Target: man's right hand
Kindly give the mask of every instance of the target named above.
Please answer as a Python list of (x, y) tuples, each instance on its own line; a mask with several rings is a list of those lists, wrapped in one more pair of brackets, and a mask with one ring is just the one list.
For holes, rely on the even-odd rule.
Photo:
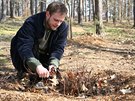
[(49, 72), (46, 68), (41, 65), (40, 65), (38, 66), (37, 66), (36, 70), (39, 76), (39, 77), (44, 78), (48, 78), (49, 76)]

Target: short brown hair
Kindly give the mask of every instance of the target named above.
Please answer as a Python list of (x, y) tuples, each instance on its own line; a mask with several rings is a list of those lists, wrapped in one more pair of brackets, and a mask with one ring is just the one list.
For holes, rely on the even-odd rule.
[(47, 12), (48, 10), (51, 16), (53, 13), (60, 12), (62, 14), (67, 14), (68, 11), (65, 5), (61, 2), (55, 2), (57, 1), (50, 3), (47, 8)]

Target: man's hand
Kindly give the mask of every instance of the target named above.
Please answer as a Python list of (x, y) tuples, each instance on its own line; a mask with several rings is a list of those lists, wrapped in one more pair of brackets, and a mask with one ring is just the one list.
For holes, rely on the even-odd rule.
[(48, 78), (49, 76), (49, 72), (46, 68), (41, 65), (40, 65), (38, 66), (37, 66), (36, 70), (39, 76), (39, 77), (44, 78)]
[(56, 66), (52, 65), (50, 65), (49, 68), (49, 72), (50, 76), (54, 76), (52, 75), (56, 74)]
[(56, 79), (62, 79), (62, 77), (58, 68), (55, 67), (57, 66), (51, 65), (49, 67), (49, 73), (52, 78), (54, 75), (58, 78)]

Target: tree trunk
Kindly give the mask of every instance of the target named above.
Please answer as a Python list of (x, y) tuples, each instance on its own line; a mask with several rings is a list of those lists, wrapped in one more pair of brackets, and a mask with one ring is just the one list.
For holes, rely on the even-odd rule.
[(74, 7), (74, 0), (72, 0), (71, 3), (71, 19), (73, 20)]
[(102, 17), (102, 0), (95, 0), (95, 19), (96, 23), (95, 21), (96, 27), (96, 33), (97, 35), (101, 35), (102, 31), (103, 24)]
[(113, 24), (116, 25), (116, 4), (117, 0), (112, 1), (114, 2), (113, 5), (114, 3), (113, 12)]
[(91, 21), (91, 0), (87, 0), (90, 2), (88, 2), (89, 4), (89, 8), (88, 6), (89, 10), (89, 21)]
[(127, 0), (124, 0), (124, 10), (123, 17), (125, 21), (127, 18)]
[(93, 21), (95, 21), (95, 0), (92, 0), (92, 5), (93, 17)]
[(130, 23), (131, 13), (132, 5), (131, 7), (131, 2), (132, 1), (128, 0), (128, 5), (127, 14), (127, 18), (129, 25)]
[(18, 16), (22, 16), (23, 12), (22, 14), (22, 4), (20, 0), (18, 3)]
[(109, 22), (109, 4), (110, 4), (109, 0), (106, 0), (107, 11), (106, 12), (106, 22)]
[(78, 24), (82, 24), (82, 0), (79, 0), (78, 13)]
[(9, 17), (10, 13), (10, 0), (7, 0), (7, 14)]
[(124, 7), (123, 9), (124, 5), (124, 0), (122, 0), (121, 3), (121, 23), (123, 21), (124, 17), (123, 16), (125, 12), (124, 11)]
[(84, 7), (85, 9), (84, 5), (84, 1), (86, 0), (82, 0), (82, 22), (85, 16)]
[(69, 11), (69, 18), (68, 20), (69, 26), (68, 36), (71, 40), (72, 38), (72, 25), (71, 14), (72, 12), (71, 11), (69, 2), (67, 0), (66, 4), (67, 3)]
[(74, 0), (74, 4), (73, 11), (73, 20), (75, 17), (75, 1), (77, 0)]
[(30, 0), (23, 0), (23, 16), (26, 17), (31, 15), (30, 12)]
[[(0, 18), (1, 20), (2, 12), (2, 6), (0, 6)], [(2, 0), (0, 0), (0, 5), (2, 5)]]
[(2, 22), (6, 21), (6, 10), (7, 12), (6, 5), (6, 0), (2, 0), (2, 12), (0, 20)]
[(24, 14), (23, 10), (24, 12), (24, 0), (22, 0), (21, 3), (22, 4), (21, 8), (22, 12), (21, 10), (22, 13), (22, 17)]
[(87, 0), (85, 0), (85, 22), (89, 21), (88, 20), (87, 15)]
[(11, 0), (10, 3), (10, 17), (13, 18), (15, 17), (15, 0)]
[(134, 3), (133, 7), (133, 11), (134, 19), (134, 23), (133, 27), (135, 28), (135, 0), (133, 0), (133, 5)]
[(119, 7), (118, 5), (118, 21), (119, 19), (121, 23), (122, 21), (122, 0), (119, 0), (118, 3)]
[(38, 11), (38, 0), (35, 0), (35, 15)]
[(22, 16), (22, 2), (20, 0), (16, 2), (16, 8), (15, 6), (16, 10), (16, 15), (18, 16)]
[(35, 13), (35, 0), (30, 0), (30, 7), (31, 15), (34, 15)]
[(42, 0), (40, 3), (40, 11), (42, 12), (46, 10), (46, 0)]

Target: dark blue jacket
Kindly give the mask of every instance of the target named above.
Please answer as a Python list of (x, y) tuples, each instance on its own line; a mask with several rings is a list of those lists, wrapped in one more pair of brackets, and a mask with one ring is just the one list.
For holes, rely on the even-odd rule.
[[(22, 66), (25, 61), (29, 58), (34, 57), (38, 59), (38, 54), (39, 54), (37, 50), (38, 46), (39, 45), (38, 40), (42, 38), (46, 29), (45, 30), (44, 24), (45, 16), (45, 12), (40, 12), (42, 13), (39, 13), (30, 17), (27, 19), (26, 20), (23, 25), (19, 30), (15, 36), (13, 38), (11, 42), (11, 56), (13, 64), (17, 69), (17, 66)], [(50, 57), (54, 57), (60, 60), (62, 55), (64, 51), (64, 48), (66, 44), (67, 34), (68, 29), (68, 25), (64, 22), (62, 22), (62, 23), (56, 31), (52, 31), (51, 33), (51, 37), (49, 39), (49, 44), (46, 51), (46, 54), (43, 54), (46, 59), (49, 59)]]

